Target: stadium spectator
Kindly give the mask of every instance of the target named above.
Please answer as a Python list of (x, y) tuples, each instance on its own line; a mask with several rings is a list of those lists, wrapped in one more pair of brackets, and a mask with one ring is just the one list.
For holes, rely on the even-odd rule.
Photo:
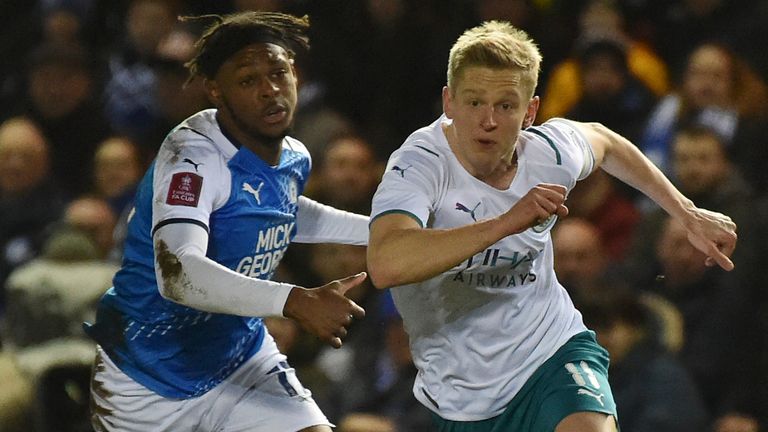
[(68, 204), (65, 210), (63, 218), (64, 222), (69, 225), (85, 232), (91, 237), (95, 244), (97, 249), (98, 257), (105, 260), (112, 258), (114, 261), (118, 261), (113, 254), (114, 242), (114, 233), (117, 217), (107, 201), (97, 197), (83, 196), (74, 200)]
[(585, 4), (579, 18), (579, 33), (574, 44), (574, 55), (555, 65), (542, 91), (542, 106), (537, 120), (542, 122), (554, 117), (564, 117), (581, 98), (584, 90), (582, 74), (583, 68), (579, 61), (578, 53), (583, 51), (584, 47), (597, 40), (611, 40), (623, 46), (625, 51), (627, 72), (650, 90), (657, 98), (668, 92), (670, 86), (666, 64), (656, 53), (653, 47), (640, 40), (633, 39), (625, 30), (624, 18), (616, 2), (603, 0), (591, 0)]
[(756, 343), (759, 339), (759, 329), (751, 319), (757, 315), (757, 307), (751, 299), (751, 287), (741, 281), (736, 273), (727, 273), (717, 268), (703, 266), (702, 253), (690, 245), (684, 226), (673, 220), (666, 220), (657, 245), (656, 258), (660, 265), (661, 281), (651, 286), (655, 292), (671, 301), (682, 313), (684, 328), (684, 343), (679, 355), (681, 360), (692, 376), (701, 393), (710, 418), (721, 420), (735, 417), (756, 419), (758, 413), (751, 383), (758, 382), (761, 371), (757, 368), (761, 351)]
[(662, 432), (705, 431), (708, 427), (708, 414), (698, 388), (684, 365), (664, 346), (658, 343), (661, 338), (656, 332), (654, 322), (662, 319), (653, 308), (644, 303), (641, 296), (633, 291), (608, 288), (600, 297), (593, 297), (581, 305), (585, 323), (597, 333), (598, 341), (605, 346), (611, 356), (611, 366), (609, 378), (616, 402), (620, 409), (619, 423), (622, 432)]
[(318, 169), (315, 175), (311, 180), (309, 194), (320, 201), (325, 202), (342, 209), (365, 214), (369, 213), (371, 199), (380, 180), (384, 164), (377, 159), (377, 155), (370, 143), (359, 135), (345, 134), (334, 138), (328, 143), (323, 154), (319, 157)]
[(60, 217), (64, 208), (65, 198), (50, 174), (50, 156), (48, 142), (39, 127), (27, 118), (17, 117), (5, 121), (0, 126), (0, 312), (3, 308), (3, 286), (5, 280), (13, 268), (35, 257), (40, 253), (46, 235), (45, 228)]
[(570, 193), (567, 201), (571, 216), (584, 218), (597, 227), (603, 241), (608, 259), (613, 262), (621, 261), (625, 256), (629, 243), (640, 220), (641, 215), (636, 205), (627, 195), (625, 185), (601, 170), (596, 170), (590, 176), (578, 183)]
[(145, 168), (139, 149), (133, 141), (126, 137), (113, 136), (99, 143), (94, 156), (94, 190), (97, 196), (107, 200), (115, 215), (121, 215), (130, 208), (137, 185)]
[(50, 145), (52, 173), (60, 187), (72, 198), (88, 190), (92, 176), (92, 164), (93, 154), (98, 143), (109, 135), (109, 127), (102, 115), (102, 107), (99, 102), (100, 90), (90, 55), (82, 46), (76, 45), (57, 46), (53, 45), (44, 45), (37, 48), (31, 55), (28, 74), (27, 99), (22, 99), (21, 110), (40, 126)]
[(646, 85), (632, 75), (628, 67), (625, 48), (621, 42), (607, 38), (603, 38), (585, 42), (577, 55), (580, 72), (580, 86), (582, 90), (581, 96), (567, 113), (565, 117), (580, 121), (593, 121), (601, 123), (634, 142), (639, 138), (647, 116), (656, 101), (656, 97)]
[(125, 18), (125, 34), (119, 45), (111, 50), (108, 62), (108, 77), (105, 89), (105, 112), (113, 129), (117, 132), (131, 137), (140, 141), (155, 128), (159, 117), (158, 96), (155, 92), (157, 84), (157, 76), (151, 65), (152, 60), (158, 55), (161, 46), (173, 33), (177, 12), (171, 2), (160, 0), (130, 0)]
[(559, 222), (552, 231), (552, 238), (554, 250), (554, 268), (558, 280), (568, 291), (577, 308), (581, 302), (589, 298), (602, 295), (602, 291), (597, 289), (605, 285), (610, 276), (610, 261), (607, 255), (601, 233), (596, 226), (583, 218), (575, 217), (569, 217)]
[(768, 87), (741, 58), (725, 45), (714, 43), (704, 43), (697, 46), (690, 54), (678, 89), (660, 100), (651, 114), (638, 146), (651, 160), (665, 172), (670, 173), (670, 146), (676, 131), (688, 125), (702, 125), (716, 130), (724, 139), (729, 157), (740, 169), (751, 184), (762, 190), (768, 185), (768, 174), (763, 166), (768, 159), (768, 145), (764, 144), (768, 126)]
[[(757, 231), (757, 220), (754, 216), (754, 207), (752, 203), (755, 198), (754, 189), (748, 184), (735, 166), (729, 162), (725, 140), (713, 129), (699, 126), (691, 126), (679, 130), (673, 138), (671, 151), (672, 177), (676, 185), (697, 205), (728, 213), (739, 226), (740, 246), (734, 253), (734, 259), (741, 264), (733, 271), (744, 278), (745, 284), (753, 287), (753, 291), (757, 291), (759, 285), (757, 271), (758, 266), (756, 249), (763, 241)], [(654, 205), (650, 210), (642, 215), (628, 249), (625, 265), (634, 280), (641, 286), (651, 286), (660, 271), (648, 257), (653, 255), (663, 225), (666, 218), (663, 211)]]
[[(4, 381), (4, 403), (0, 405), (0, 430), (7, 431), (14, 417), (23, 416), (21, 430), (45, 432), (76, 432), (88, 425), (88, 383), (95, 344), (82, 333), (82, 320), (92, 320), (95, 315), (96, 302), (110, 285), (118, 266), (104, 261), (95, 240), (87, 233), (65, 223), (56, 230), (47, 241), (42, 255), (13, 271), (7, 282), (8, 296), (8, 312), (2, 324), (3, 346), (0, 374), (11, 381)], [(68, 394), (63, 386), (52, 387), (49, 378), (64, 371), (74, 371), (59, 382), (71, 382)]]

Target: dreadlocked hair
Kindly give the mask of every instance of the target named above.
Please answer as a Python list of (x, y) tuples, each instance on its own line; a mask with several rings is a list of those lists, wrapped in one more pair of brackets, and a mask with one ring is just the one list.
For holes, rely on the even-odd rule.
[(190, 76), (187, 81), (191, 81), (198, 75), (209, 79), (214, 77), (223, 63), (231, 56), (245, 46), (255, 43), (273, 43), (281, 46), (287, 50), (290, 58), (294, 58), (296, 49), (309, 50), (309, 39), (306, 33), (309, 27), (309, 16), (300, 17), (274, 12), (249, 11), (222, 16), (213, 14), (190, 17), (180, 17), (180, 21), (214, 21), (205, 30), (202, 35), (195, 44), (196, 55), (184, 65), (189, 69)]

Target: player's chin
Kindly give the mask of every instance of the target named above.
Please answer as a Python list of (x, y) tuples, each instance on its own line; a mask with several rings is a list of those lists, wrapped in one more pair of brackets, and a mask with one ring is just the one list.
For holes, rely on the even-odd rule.
[(292, 129), (291, 125), (270, 125), (266, 127), (260, 127), (258, 130), (258, 134), (265, 138), (269, 140), (280, 140), (284, 138), (289, 135)]
[(262, 135), (269, 136), (275, 138), (282, 138), (290, 134), (293, 128), (293, 123), (292, 119), (283, 122), (270, 124), (266, 124), (262, 125), (261, 129)]

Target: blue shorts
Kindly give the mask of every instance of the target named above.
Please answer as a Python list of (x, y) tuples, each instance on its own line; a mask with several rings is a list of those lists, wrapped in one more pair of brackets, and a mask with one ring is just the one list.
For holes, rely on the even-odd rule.
[(440, 432), (553, 432), (558, 424), (568, 415), (578, 412), (598, 412), (608, 414), (618, 418), (615, 404), (608, 381), (608, 372), (609, 358), (607, 351), (596, 342), (595, 335), (593, 331), (585, 331), (574, 336), (559, 349), (556, 353), (541, 365), (507, 406), (503, 413), (493, 418), (477, 421), (448, 421), (433, 413), (433, 419)]

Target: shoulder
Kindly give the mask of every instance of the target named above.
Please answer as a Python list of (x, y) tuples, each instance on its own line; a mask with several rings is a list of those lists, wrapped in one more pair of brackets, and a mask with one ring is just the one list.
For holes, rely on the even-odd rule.
[(585, 140), (574, 126), (567, 120), (559, 118), (553, 118), (538, 126), (532, 126), (522, 131), (521, 135), (523, 146), (522, 150), (526, 152), (526, 156), (537, 158), (541, 162), (549, 161), (559, 165), (563, 164), (564, 154), (574, 143)]
[(299, 153), (305, 156), (309, 157), (310, 155), (309, 151), (303, 143), (299, 140), (293, 137), (287, 136), (283, 142), (283, 149)]
[(443, 122), (447, 120), (443, 117), (441, 117), (431, 124), (417, 130), (408, 136), (400, 148), (393, 153), (392, 157), (404, 158), (402, 157), (421, 159), (430, 161), (434, 164), (439, 164), (444, 163), (450, 151), (443, 133), (442, 126)]
[(205, 158), (216, 157), (226, 159), (231, 158), (237, 150), (231, 142), (223, 135), (215, 118), (215, 110), (211, 109), (199, 112), (186, 119), (172, 130), (166, 137), (162, 144), (158, 153), (158, 159), (167, 158), (173, 160), (180, 158), (191, 157)]
[(413, 172), (419, 171), (421, 176), (429, 176), (442, 172), (447, 162), (449, 147), (441, 142), (445, 140), (439, 125), (435, 126), (434, 124), (420, 129), (411, 134), (400, 147), (392, 153), (387, 164), (386, 172), (394, 171), (402, 178), (407, 170)]
[(541, 125), (530, 127), (521, 132), (519, 143), (521, 160), (524, 160), (527, 164), (545, 167), (560, 167), (571, 176), (573, 180), (580, 180), (589, 175), (595, 167), (596, 161), (594, 152), (590, 143), (573, 121), (560, 118), (553, 118)]
[(382, 180), (380, 189), (410, 190), (414, 188), (425, 191), (429, 194), (440, 189), (440, 185), (445, 183), (448, 178), (448, 160), (450, 149), (445, 140), (439, 120), (428, 126), (420, 129), (411, 134), (399, 148), (393, 152), (388, 161)]
[(282, 148), (284, 152), (289, 152), (294, 158), (307, 161), (311, 163), (312, 158), (310, 153), (306, 146), (302, 142), (295, 138), (288, 136), (283, 140)]

